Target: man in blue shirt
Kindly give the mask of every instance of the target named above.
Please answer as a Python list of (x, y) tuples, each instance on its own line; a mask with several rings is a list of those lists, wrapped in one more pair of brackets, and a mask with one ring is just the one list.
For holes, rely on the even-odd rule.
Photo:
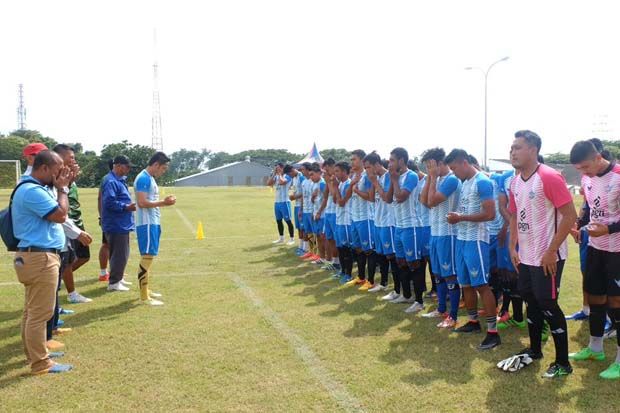
[(129, 159), (122, 154), (113, 158), (113, 170), (105, 177), (105, 183), (102, 188), (102, 229), (105, 233), (108, 242), (110, 271), (108, 291), (126, 291), (130, 290), (122, 282), (125, 269), (128, 261), (130, 249), (129, 244), (129, 233), (135, 230), (133, 213), (136, 209), (136, 205), (132, 200), (126, 182), (127, 176), (132, 166)]
[(150, 268), (154, 259), (158, 254), (161, 231), (159, 207), (170, 206), (176, 203), (175, 195), (166, 196), (164, 200), (160, 200), (158, 186), (155, 179), (160, 177), (168, 170), (170, 159), (162, 152), (157, 152), (150, 158), (147, 168), (138, 174), (134, 182), (134, 188), (137, 206), (136, 213), (136, 231), (141, 260), (139, 266), (138, 278), (140, 290), (141, 303), (158, 306), (163, 305), (162, 301), (155, 299), (161, 297), (161, 294), (153, 292), (149, 288)]
[[(11, 207), (11, 215), (15, 238), (20, 239), (14, 261), (14, 266), (18, 279), (25, 287), (25, 304), (22, 325), (22, 339), (27, 360), (30, 365), (32, 374), (58, 373), (71, 370), (72, 366), (55, 363), (50, 358), (46, 345), (46, 323), (53, 316), (60, 266), (59, 254), (65, 243), (65, 237), (61, 224), (66, 220), (69, 208), (68, 197), (69, 190), (68, 186), (73, 178), (70, 169), (64, 166), (59, 155), (46, 150), (38, 153), (35, 158), (31, 174), (23, 179), (23, 183), (15, 192)], [(56, 187), (58, 199), (49, 186)], [(62, 353), (53, 355), (59, 357)]]
[(292, 216), (291, 205), (289, 198), (289, 193), (292, 183), (292, 178), (284, 170), (286, 166), (279, 162), (275, 167), (274, 172), (267, 182), (267, 185), (275, 187), (275, 196), (274, 211), (279, 235), (279, 239), (273, 242), (275, 244), (284, 244), (284, 232), (283, 219), (287, 224), (290, 238), (286, 245), (294, 245), (294, 228), (291, 219)]
[(493, 185), (489, 178), (470, 163), (468, 154), (463, 149), (455, 149), (447, 156), (445, 161), (454, 173), (463, 183), (459, 199), (458, 212), (451, 212), (446, 215), (449, 223), (457, 226), (457, 239), (456, 256), (457, 278), (463, 290), (469, 321), (454, 331), (458, 332), (467, 333), (482, 331), (478, 322), (477, 293), (480, 295), (487, 318), (487, 335), (479, 346), (479, 350), (488, 350), (501, 344), (496, 324), (496, 302), (489, 285), (490, 268), (489, 259), (489, 245), (490, 237), (487, 224), (495, 218), (495, 202), (493, 198)]

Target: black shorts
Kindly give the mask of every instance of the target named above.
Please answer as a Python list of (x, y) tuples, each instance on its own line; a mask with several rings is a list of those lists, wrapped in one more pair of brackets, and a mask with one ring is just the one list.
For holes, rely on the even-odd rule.
[(588, 246), (587, 251), (586, 265), (584, 279), (584, 289), (588, 294), (597, 295), (620, 296), (620, 253), (617, 253), (604, 251)]
[(89, 259), (90, 257), (90, 250), (89, 246), (86, 246), (76, 239), (72, 241), (72, 245), (74, 252), (76, 258), (80, 259)]
[(531, 266), (523, 264), (519, 264), (518, 273), (518, 290), (523, 298), (532, 293), (538, 302), (550, 300), (557, 300), (559, 295), (562, 273), (565, 261), (561, 260), (557, 262), (557, 272), (555, 276), (547, 276), (542, 266)]

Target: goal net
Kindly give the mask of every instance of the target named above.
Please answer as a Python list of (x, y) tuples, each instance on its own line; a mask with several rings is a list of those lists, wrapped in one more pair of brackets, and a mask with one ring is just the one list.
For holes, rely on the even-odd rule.
[(0, 160), (0, 188), (12, 188), (15, 186), (21, 175), (21, 166), (19, 160)]

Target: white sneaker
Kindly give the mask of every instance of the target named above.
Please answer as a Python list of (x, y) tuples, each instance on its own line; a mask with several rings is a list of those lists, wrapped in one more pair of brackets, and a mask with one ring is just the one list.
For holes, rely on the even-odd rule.
[(149, 297), (160, 298), (164, 296), (162, 294), (150, 291), (149, 292)]
[(423, 314), (422, 313), (422, 317), (427, 318), (440, 318), (444, 316), (444, 313), (442, 313), (437, 310), (433, 310), (433, 311)]
[(414, 302), (416, 300), (412, 297), (408, 298), (406, 298), (402, 295), (399, 295), (398, 297), (391, 301), (391, 303), (399, 304), (404, 303), (408, 303), (410, 304)]
[(285, 244), (289, 246), (295, 245), (296, 242), (295, 239), (291, 239)]
[(161, 306), (165, 304), (161, 301), (151, 298), (147, 299), (149, 300), (141, 300), (142, 304), (154, 306)]
[(380, 284), (376, 284), (376, 285), (368, 290), (368, 292), (378, 292), (382, 291), (387, 290), (387, 287)]
[(382, 297), (381, 296), (381, 300), (386, 301), (391, 301), (399, 297), (399, 294), (394, 291), (391, 291), (390, 293)]
[(284, 239), (279, 239), (271, 242), (273, 243), (271, 244), (280, 244), (284, 243)]
[(415, 313), (421, 311), (425, 308), (424, 305), (416, 301), (411, 306), (404, 310), (405, 313)]
[(133, 282), (126, 281), (125, 277), (124, 279), (123, 277), (120, 282), (122, 285), (126, 286), (133, 285)]
[(68, 295), (68, 301), (73, 304), (84, 303), (88, 303), (94, 301), (91, 299), (83, 296), (75, 291)]
[(109, 284), (107, 288), (107, 291), (119, 291), (123, 292), (125, 291), (129, 291), (130, 289), (126, 287), (120, 282), (113, 284)]

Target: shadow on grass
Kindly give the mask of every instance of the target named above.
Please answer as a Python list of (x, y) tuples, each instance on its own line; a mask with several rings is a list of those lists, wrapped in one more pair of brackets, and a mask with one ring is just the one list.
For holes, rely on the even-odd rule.
[(0, 323), (3, 322), (10, 321), (16, 319), (21, 319), (23, 311), (21, 310), (16, 310), (14, 311), (0, 311)]
[[(11, 385), (22, 379), (25, 375), (10, 376), (14, 370), (26, 367), (20, 333), (20, 325), (18, 324), (10, 327), (7, 331), (11, 335), (2, 336), (1, 339), (13, 338), (13, 342), (6, 345), (0, 349), (0, 389)], [(104, 308), (94, 308), (81, 312), (75, 314), (70, 317), (70, 327), (77, 328), (95, 322), (100, 322), (114, 319), (123, 315), (138, 305), (135, 298), (132, 298)], [(20, 360), (8, 362), (16, 357)]]

